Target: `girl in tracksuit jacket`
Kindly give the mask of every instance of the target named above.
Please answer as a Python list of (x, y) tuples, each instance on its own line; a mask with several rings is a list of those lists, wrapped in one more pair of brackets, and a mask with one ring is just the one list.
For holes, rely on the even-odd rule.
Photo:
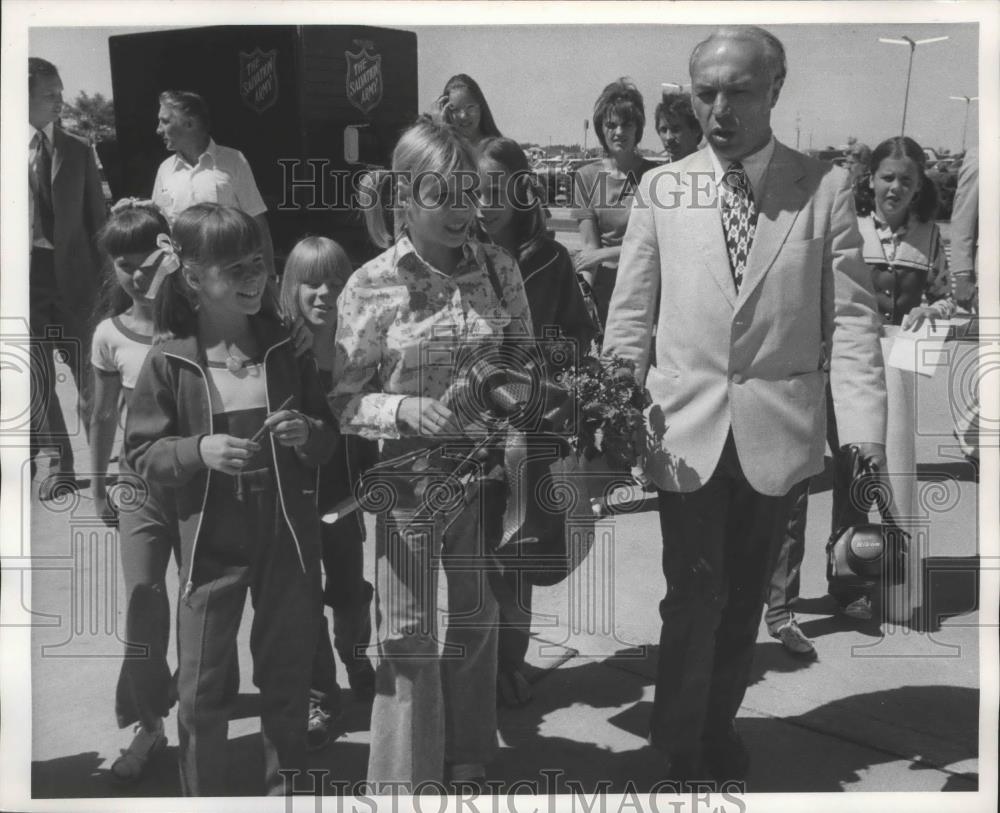
[(178, 605), (179, 756), (182, 790), (187, 795), (225, 795), (228, 721), (238, 689), (234, 682), (237, 634), (248, 589), (255, 609), (250, 639), (254, 682), (260, 690), (266, 788), (271, 796), (291, 791), (281, 771), (304, 768), (309, 684), (320, 598), (319, 533), (316, 501), (317, 466), (330, 456), (337, 440), (313, 365), (296, 358), (292, 342), (280, 319), (263, 263), (262, 236), (255, 220), (237, 209), (202, 203), (183, 212), (175, 222), (172, 247), (180, 262), (166, 263), (153, 281), (156, 292), (154, 320), (160, 341), (150, 350), (133, 393), (124, 439), (127, 464), (172, 503), (169, 514), (176, 517), (181, 556), (181, 595)]

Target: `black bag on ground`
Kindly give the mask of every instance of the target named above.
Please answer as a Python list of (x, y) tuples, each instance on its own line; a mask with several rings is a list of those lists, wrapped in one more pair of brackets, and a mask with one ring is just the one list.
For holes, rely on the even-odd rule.
[(872, 503), (877, 506), (882, 523), (840, 524), (827, 542), (827, 578), (831, 585), (844, 587), (873, 586), (885, 580), (885, 584), (901, 584), (905, 578), (909, 534), (899, 527), (890, 510), (891, 492), (888, 483), (860, 452), (856, 445), (848, 448), (848, 463), (851, 473), (851, 500), (869, 510)]

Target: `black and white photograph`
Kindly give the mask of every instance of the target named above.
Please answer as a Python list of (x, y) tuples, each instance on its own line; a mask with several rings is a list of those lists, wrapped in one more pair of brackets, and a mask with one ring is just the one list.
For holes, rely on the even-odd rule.
[(786, 810), (996, 810), (1000, 659), (1000, 281), (1000, 2), (258, 2), (10, 0), (3, 5), (0, 320), (0, 810), (98, 811), (215, 810), (738, 813)]

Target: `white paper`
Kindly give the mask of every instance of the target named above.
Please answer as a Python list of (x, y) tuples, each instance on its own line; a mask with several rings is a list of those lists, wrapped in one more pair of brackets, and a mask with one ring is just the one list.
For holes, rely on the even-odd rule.
[(956, 319), (938, 319), (933, 322), (925, 321), (918, 330), (900, 330), (894, 338), (886, 363), (891, 367), (912, 372), (929, 377), (934, 375), (937, 370), (943, 366), (947, 367), (947, 359), (944, 354), (944, 345), (954, 328), (963, 326), (969, 321), (965, 317)]

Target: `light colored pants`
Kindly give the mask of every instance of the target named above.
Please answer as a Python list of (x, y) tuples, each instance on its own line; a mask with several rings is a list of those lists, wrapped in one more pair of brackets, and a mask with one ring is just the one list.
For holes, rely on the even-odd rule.
[[(489, 561), (483, 540), (498, 532), (502, 514), (502, 483), (488, 482), (473, 486), (466, 505), (445, 515), (440, 513), (428, 520), (414, 520), (413, 511), (397, 507), (378, 517), (376, 547), (376, 586), (380, 612), (376, 690), (371, 721), (372, 738), (367, 776), (374, 793), (404, 793), (427, 781), (444, 782), (444, 763), (490, 763), (497, 749), (496, 734), (497, 604), (487, 582)], [(448, 630), (440, 653), (437, 618), (439, 564), (444, 566), (448, 589)]]

